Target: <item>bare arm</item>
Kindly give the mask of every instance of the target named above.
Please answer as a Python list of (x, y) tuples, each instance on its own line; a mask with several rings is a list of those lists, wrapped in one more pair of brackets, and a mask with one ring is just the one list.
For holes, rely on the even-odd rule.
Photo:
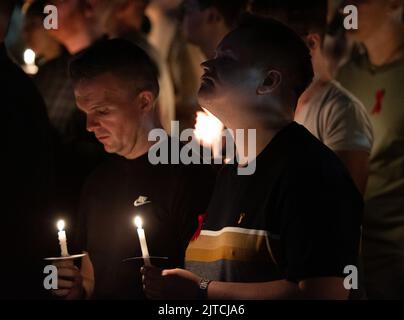
[(335, 152), (345, 165), (349, 172), (359, 191), (364, 194), (366, 188), (368, 176), (369, 166), (369, 153), (365, 151), (345, 150), (336, 151)]
[[(209, 284), (207, 298), (213, 300), (264, 300), (287, 299), (347, 299), (350, 292), (343, 287), (343, 279), (336, 277), (310, 278), (296, 283), (285, 280), (274, 281), (270, 282), (246, 283), (222, 282), (214, 281)], [(181, 269), (162, 270), (155, 267), (142, 267), (144, 289), (147, 296), (152, 299), (198, 299), (198, 291), (201, 278), (187, 270)]]
[(270, 282), (258, 283), (243, 283), (211, 282), (208, 288), (208, 298), (215, 300), (266, 300), (289, 299), (308, 299), (343, 300), (348, 298), (349, 292), (343, 286), (343, 279), (335, 277), (330, 277), (326, 278), (315, 278), (302, 281), (297, 284), (286, 280), (282, 280)]

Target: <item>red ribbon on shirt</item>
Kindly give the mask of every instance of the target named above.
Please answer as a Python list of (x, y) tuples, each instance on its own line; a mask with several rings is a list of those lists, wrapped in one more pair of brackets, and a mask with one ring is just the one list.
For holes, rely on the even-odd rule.
[(376, 91), (376, 93), (375, 97), (376, 101), (372, 111), (372, 114), (378, 114), (380, 113), (382, 109), (382, 105), (385, 94), (385, 90), (380, 90), (380, 89)]
[(195, 241), (199, 236), (201, 232), (204, 220), (205, 220), (206, 214), (206, 213), (202, 214), (199, 214), (198, 217), (198, 226), (191, 240), (191, 241)]

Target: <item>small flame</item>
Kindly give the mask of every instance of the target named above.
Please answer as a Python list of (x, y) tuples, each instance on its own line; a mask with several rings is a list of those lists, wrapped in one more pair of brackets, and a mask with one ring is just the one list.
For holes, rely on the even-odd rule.
[(194, 132), (195, 137), (197, 138), (200, 143), (207, 147), (212, 145), (221, 139), (222, 131), (223, 133), (224, 126), (221, 121), (208, 111), (204, 109), (204, 111), (198, 111), (196, 121)]
[(24, 52), (24, 61), (27, 65), (31, 65), (35, 64), (35, 60), (36, 56), (35, 52), (31, 49), (26, 49)]
[(137, 228), (141, 229), (143, 224), (142, 218), (140, 216), (136, 216), (134, 219), (134, 223)]
[(64, 220), (59, 220), (57, 223), (57, 227), (59, 231), (63, 231), (65, 227), (65, 223)]

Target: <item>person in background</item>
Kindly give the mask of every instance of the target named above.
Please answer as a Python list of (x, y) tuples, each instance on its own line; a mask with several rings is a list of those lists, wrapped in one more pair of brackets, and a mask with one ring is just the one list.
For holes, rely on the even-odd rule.
[(146, 13), (150, 20), (152, 28), (147, 36), (150, 43), (158, 52), (163, 59), (167, 62), (175, 93), (175, 119), (180, 123), (180, 131), (195, 127), (195, 114), (201, 110), (197, 101), (197, 94), (199, 87), (202, 74), (202, 69), (200, 66), (204, 59), (202, 54), (198, 47), (187, 42), (183, 34), (181, 26), (181, 20), (183, 17), (183, 9), (182, 0), (153, 0), (147, 8)]
[(45, 16), (43, 12), (44, 7), (40, 2), (34, 1), (25, 8), (26, 9), (24, 17), (23, 32), (23, 38), (26, 46), (34, 51), (36, 55), (37, 64), (40, 66), (46, 62), (54, 59), (61, 55), (63, 49), (60, 44), (49, 35), (43, 26), (43, 23)]
[(317, 0), (306, 3), (296, 0), (256, 0), (252, 2), (251, 9), (254, 13), (274, 18), (291, 27), (306, 43), (310, 50), (314, 73), (314, 80), (299, 99), (295, 114), (295, 121), (303, 125), (315, 136), (337, 154), (349, 171), (360, 192), (364, 193), (367, 181), (369, 156), (373, 141), (372, 129), (368, 114), (360, 101), (333, 79), (329, 71), (328, 62), (323, 53), (324, 39), (327, 27), (327, 0)]
[(0, 269), (3, 278), (1, 282), (0, 299), (42, 299), (48, 296), (43, 287), (43, 259), (53, 252), (52, 242), (57, 246), (57, 240), (53, 242), (47, 237), (54, 226), (49, 219), (49, 196), (53, 173), (53, 152), (50, 137), (50, 127), (44, 102), (33, 82), (10, 58), (4, 43), (12, 11), (17, 1), (3, 0), (0, 3), (0, 106), (3, 118), (3, 122), (1, 126), (2, 146), (2, 166), (1, 185), (2, 195), (1, 199), (2, 215), (0, 238), (0, 250), (3, 257)]
[(338, 70), (344, 64), (349, 61), (352, 51), (357, 49), (353, 40), (348, 38), (347, 39), (346, 30), (344, 27), (344, 16), (343, 11), (341, 8), (341, 4), (343, 0), (328, 0), (327, 33), (324, 39), (323, 52), (328, 62), (329, 71), (333, 78), (335, 78)]
[(54, 143), (56, 147), (56, 174), (53, 199), (53, 212), (63, 216), (70, 226), (73, 226), (78, 209), (81, 188), (87, 175), (106, 157), (101, 144), (86, 130), (85, 116), (76, 107), (73, 87), (68, 75), (68, 62), (71, 57), (90, 46), (102, 37), (102, 33), (97, 27), (93, 8), (89, 0), (67, 0), (63, 1), (55, 0), (46, 1), (42, 0), (35, 0), (40, 2), (37, 5), (43, 8), (47, 3), (58, 7), (58, 29), (47, 30), (48, 34), (65, 48), (60, 56), (42, 65), (34, 79), (47, 105), (48, 115), (55, 134)]
[(216, 48), (219, 43), (224, 37), (228, 33), (234, 28), (242, 15), (246, 11), (247, 5), (247, 0), (235, 0), (231, 1), (223, 0), (184, 0), (185, 12), (183, 23), (183, 30), (186, 38), (190, 43), (194, 44), (200, 48), (206, 58), (210, 59), (214, 57)]
[(353, 4), (358, 8), (359, 23), (358, 30), (349, 30), (347, 35), (362, 45), (363, 50), (354, 54), (350, 61), (340, 69), (337, 79), (349, 90), (363, 102), (369, 115), (374, 132), (374, 143), (370, 158), (369, 178), (365, 196), (365, 209), (363, 235), (363, 251), (366, 288), (369, 298), (382, 299), (404, 299), (404, 275), (402, 271), (404, 267), (404, 150), (403, 146), (404, 136), (404, 35), (403, 14), (404, 2), (400, 0), (369, 0), (367, 1), (343, 1), (343, 5)]
[(75, 104), (72, 86), (67, 76), (67, 68), (70, 57), (75, 54), (88, 47), (98, 39), (102, 37), (102, 32), (96, 28), (93, 8), (88, 0), (68, 0), (64, 1), (52, 0), (48, 1), (38, 0), (36, 6), (44, 8), (46, 4), (55, 5), (58, 9), (58, 29), (53, 29), (47, 30), (48, 34), (67, 50), (60, 56), (43, 65), (38, 74), (36, 75), (35, 80), (46, 102), (51, 123), (58, 133), (62, 141), (70, 141), (74, 138), (75, 116)]

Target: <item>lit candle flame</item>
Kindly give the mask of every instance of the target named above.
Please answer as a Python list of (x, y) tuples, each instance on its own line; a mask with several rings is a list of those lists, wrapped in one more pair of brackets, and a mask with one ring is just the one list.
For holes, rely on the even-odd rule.
[(35, 53), (32, 49), (26, 49), (24, 52), (24, 62), (28, 65), (34, 65), (35, 63), (36, 54)]
[(141, 217), (140, 216), (136, 216), (134, 219), (134, 223), (137, 228), (141, 229), (142, 227), (143, 222)]
[(65, 227), (65, 223), (64, 220), (59, 220), (57, 223), (57, 227), (59, 231), (63, 231)]
[(196, 121), (194, 132), (195, 136), (204, 146), (209, 147), (221, 139), (222, 132), (224, 127), (221, 121), (208, 111), (204, 109), (204, 111), (198, 111)]

